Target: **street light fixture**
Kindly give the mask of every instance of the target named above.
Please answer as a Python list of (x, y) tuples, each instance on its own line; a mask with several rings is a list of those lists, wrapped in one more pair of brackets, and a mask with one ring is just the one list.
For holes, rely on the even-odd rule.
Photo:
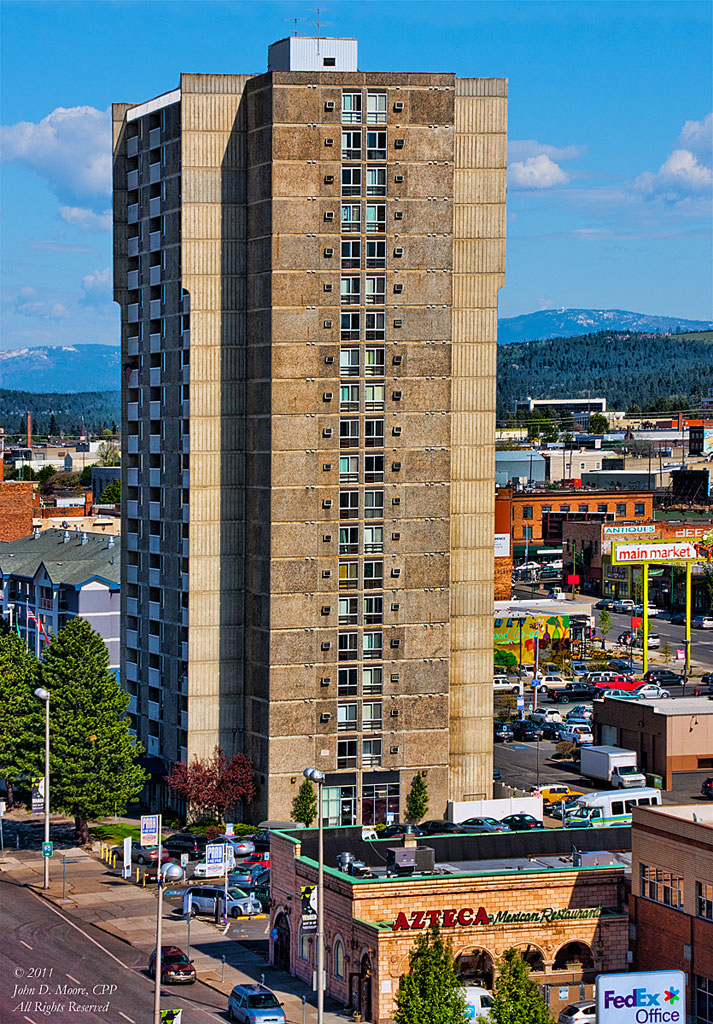
[[(46, 844), (50, 841), (50, 777), (49, 758), (50, 750), (49, 731), (50, 709), (50, 692), (42, 687), (35, 689), (34, 694), (37, 698), (45, 703), (45, 760), (44, 783), (44, 840)], [(43, 856), (43, 889), (49, 889), (49, 856)]]
[(325, 778), (325, 774), (317, 768), (307, 768), (303, 773), (306, 779), (317, 784), (318, 790), (318, 862), (317, 915), (317, 1024), (323, 1024), (324, 1002), (324, 849), (323, 788)]

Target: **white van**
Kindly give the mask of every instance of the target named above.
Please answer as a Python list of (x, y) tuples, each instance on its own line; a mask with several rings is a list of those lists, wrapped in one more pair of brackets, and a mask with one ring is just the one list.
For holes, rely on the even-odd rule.
[(579, 798), (571, 811), (567, 813), (564, 821), (565, 827), (579, 827), (625, 825), (631, 823), (633, 806), (660, 805), (662, 801), (661, 790), (649, 787), (613, 792), (597, 792), (583, 795)]
[(466, 1019), (476, 1021), (480, 1018), (490, 1019), (490, 1009), (493, 1005), (493, 998), (491, 993), (485, 988), (474, 986), (465, 986), (466, 1012)]

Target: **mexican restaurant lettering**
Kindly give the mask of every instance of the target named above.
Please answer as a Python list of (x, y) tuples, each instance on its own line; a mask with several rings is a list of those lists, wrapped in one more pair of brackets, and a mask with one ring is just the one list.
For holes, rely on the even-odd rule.
[(512, 912), (504, 910), (489, 915), (485, 908), (438, 909), (411, 912), (408, 916), (402, 911), (398, 914), (392, 926), (394, 931), (422, 929), (438, 925), (445, 928), (458, 926), (485, 925), (501, 925), (517, 923), (534, 923), (538, 924), (598, 918), (602, 912), (602, 906), (591, 908), (563, 909), (543, 908), (531, 912), (523, 911)]

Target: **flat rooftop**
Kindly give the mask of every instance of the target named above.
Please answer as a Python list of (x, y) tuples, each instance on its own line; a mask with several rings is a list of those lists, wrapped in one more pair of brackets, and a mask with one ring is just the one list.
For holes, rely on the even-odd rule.
[(674, 818), (699, 824), (713, 828), (713, 805), (697, 804), (667, 805), (669, 804), (654, 808), (646, 808), (646, 810), (654, 812), (658, 815), (669, 818)]
[(713, 701), (705, 696), (700, 697), (671, 698), (654, 700), (646, 699), (636, 703), (638, 707), (642, 703), (653, 708), (654, 713), (672, 717), (680, 715), (704, 715), (713, 714)]

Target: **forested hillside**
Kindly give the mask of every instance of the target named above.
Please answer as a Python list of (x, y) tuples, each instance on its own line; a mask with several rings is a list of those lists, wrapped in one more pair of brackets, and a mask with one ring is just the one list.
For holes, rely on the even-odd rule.
[(634, 405), (642, 410), (694, 409), (713, 386), (713, 332), (682, 335), (657, 335), (605, 331), (581, 336), (498, 346), (497, 412), (500, 422), (512, 415), (516, 398), (606, 397), (609, 409), (628, 409)]
[(31, 392), (0, 389), (0, 424), (4, 429), (7, 437), (20, 433), (25, 437), (25, 421), (27, 410), (33, 414), (33, 433), (45, 436), (62, 432), (69, 436), (77, 436), (83, 421), (88, 432), (94, 434), (120, 423), (120, 391), (102, 391), (71, 393), (47, 393), (39, 394)]

